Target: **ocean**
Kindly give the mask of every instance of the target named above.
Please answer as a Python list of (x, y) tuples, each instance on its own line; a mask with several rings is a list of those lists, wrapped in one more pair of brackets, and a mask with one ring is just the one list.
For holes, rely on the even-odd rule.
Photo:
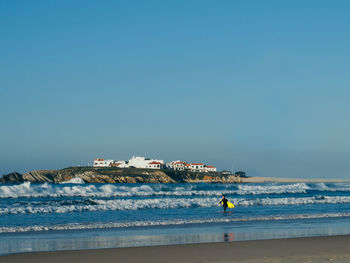
[[(75, 183), (61, 184), (32, 184), (28, 182), (20, 184), (0, 184), (0, 254), (40, 251), (50, 251), (160, 245), (211, 242), (229, 242), (245, 240), (350, 234), (350, 183), (310, 183), (214, 184), (203, 183), (187, 184), (84, 184), (76, 180)], [(222, 194), (235, 205), (235, 209), (230, 209), (225, 213), (219, 204)]]

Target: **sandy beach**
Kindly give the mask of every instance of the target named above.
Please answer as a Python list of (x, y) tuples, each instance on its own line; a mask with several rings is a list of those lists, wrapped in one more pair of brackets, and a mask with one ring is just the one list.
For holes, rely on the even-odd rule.
[(126, 262), (161, 263), (165, 262), (169, 263), (182, 262), (199, 262), (224, 263), (228, 262), (259, 263), (295, 263), (306, 262), (310, 263), (315, 262), (342, 262), (340, 263), (350, 262), (350, 236), (330, 236), (326, 237), (314, 237), (250, 241), (246, 241), (226, 243), (214, 243), (160, 246), (108, 249), (72, 251), (46, 252), (16, 254), (1, 256), (0, 262), (7, 263), (32, 262), (41, 263), (62, 263), (73, 262), (77, 263)]

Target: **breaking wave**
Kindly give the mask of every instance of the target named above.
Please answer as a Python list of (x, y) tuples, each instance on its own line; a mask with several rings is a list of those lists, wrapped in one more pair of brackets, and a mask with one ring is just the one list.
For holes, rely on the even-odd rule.
[(180, 225), (200, 224), (213, 223), (247, 222), (250, 221), (268, 221), (291, 220), (314, 219), (329, 218), (333, 218), (350, 217), (350, 213), (327, 213), (325, 214), (301, 214), (281, 216), (254, 217), (244, 218), (224, 218), (200, 219), (178, 220), (149, 221), (118, 222), (100, 223), (74, 223), (54, 225), (36, 225), (21, 227), (0, 227), (0, 233), (16, 233), (25, 232), (48, 231), (80, 230), (97, 229), (118, 228), (141, 227), (161, 226)]
[[(184, 208), (207, 207), (214, 207), (219, 206), (217, 197), (209, 197), (205, 198), (201, 197), (191, 198), (155, 198), (138, 200), (134, 199), (115, 199), (111, 200), (99, 199), (71, 200), (50, 201), (42, 202), (22, 202), (16, 203), (10, 206), (0, 208), (0, 215), (11, 214), (27, 214), (50, 213), (68, 213), (90, 211), (94, 212), (99, 211), (113, 211), (151, 209), (171, 209)], [(297, 205), (320, 204), (333, 204), (350, 203), (350, 196), (314, 196), (312, 197), (295, 197), (273, 198), (256, 198), (252, 199), (240, 198), (235, 198), (231, 200), (236, 206), (274, 206)]]
[(297, 183), (289, 184), (283, 184), (237, 185), (233, 184), (225, 185), (201, 184), (190, 184), (186, 185), (170, 184), (143, 184), (127, 185), (105, 184), (101, 185), (93, 184), (76, 184), (83, 182), (79, 180), (68, 181), (69, 184), (64, 184), (58, 185), (43, 183), (45, 184), (32, 184), (28, 182), (16, 185), (0, 185), (0, 198), (14, 198), (59, 197), (102, 197), (106, 198), (111, 197), (129, 197), (138, 196), (142, 197), (153, 196), (220, 196), (223, 192), (227, 195), (259, 195), (282, 194), (289, 194), (306, 193), (311, 191), (322, 192), (335, 192), (339, 191), (350, 192), (350, 184), (326, 184), (322, 183), (314, 184)]
[(60, 184), (85, 184), (85, 181), (82, 179), (78, 177), (74, 177), (76, 178), (73, 178), (68, 181), (63, 182)]

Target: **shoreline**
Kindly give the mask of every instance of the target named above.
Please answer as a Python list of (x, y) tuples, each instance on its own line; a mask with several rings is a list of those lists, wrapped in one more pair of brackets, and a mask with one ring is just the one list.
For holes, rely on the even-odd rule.
[[(124, 172), (125, 174), (120, 175), (94, 174), (89, 172), (77, 173), (74, 172), (66, 174), (64, 176), (55, 174), (60, 171), (64, 171), (68, 169), (78, 169), (76, 167), (59, 170), (39, 170), (21, 174), (14, 172), (6, 175), (0, 176), (0, 185), (13, 184), (21, 184), (27, 182), (35, 184), (45, 183), (54, 184), (71, 183), (75, 184), (78, 179), (78, 184), (82, 183), (86, 184), (90, 183), (113, 184), (122, 184), (127, 183), (131, 184), (136, 183), (142, 184), (143, 183), (185, 184), (190, 183), (214, 183), (231, 184), (235, 183), (239, 184), (250, 183), (350, 183), (350, 179), (338, 179), (315, 178), (310, 179), (302, 178), (265, 177), (252, 176), (244, 177), (239, 177), (233, 174), (229, 175), (218, 175), (221, 173), (190, 173), (193, 178), (185, 178), (185, 174), (182, 174), (179, 178), (175, 178), (174, 175), (169, 175), (164, 172), (167, 170), (155, 170), (149, 171), (145, 169), (122, 168), (114, 169), (107, 169), (107, 172)], [(130, 174), (126, 173), (127, 170), (133, 171)], [(149, 172), (153, 172), (152, 176)]]
[(272, 182), (279, 183), (350, 183), (350, 180), (340, 179), (314, 179), (294, 178), (287, 178), (267, 177), (249, 177), (245, 178), (240, 178), (242, 179), (242, 183), (267, 183), (269, 182), (274, 183)]
[(170, 263), (181, 262), (209, 262), (213, 263), (238, 262), (246, 263), (263, 262), (287, 262), (291, 263), (302, 262), (329, 262), (329, 261), (341, 263), (350, 262), (350, 235), (307, 237), (283, 239), (258, 240), (244, 241), (237, 241), (226, 243), (211, 243), (155, 246), (103, 249), (62, 251), (48, 252), (36, 252), (17, 254), (13, 254), (0, 256), (0, 262), (7, 263), (13, 263), (30, 261), (39, 263), (44, 262), (60, 263), (63, 262), (90, 263), (99, 262), (126, 262), (161, 263), (166, 262)]

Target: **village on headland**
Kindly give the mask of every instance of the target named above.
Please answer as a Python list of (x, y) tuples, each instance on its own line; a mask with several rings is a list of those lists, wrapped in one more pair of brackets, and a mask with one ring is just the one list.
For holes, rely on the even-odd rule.
[[(165, 164), (164, 160), (154, 159), (138, 156), (132, 156), (128, 161), (120, 160), (118, 161), (109, 159), (99, 158), (95, 158), (93, 163), (93, 167), (110, 167), (127, 168), (150, 169), (165, 169), (177, 171), (184, 171), (202, 173), (217, 173), (217, 169), (215, 166), (211, 165), (204, 164), (203, 162), (195, 163), (188, 163), (184, 161), (176, 160)], [(227, 170), (223, 170), (218, 173), (225, 175), (234, 175), (243, 178), (247, 178), (245, 171), (239, 171), (235, 172)]]
[(93, 159), (93, 165), (69, 167), (57, 170), (34, 170), (23, 173), (14, 172), (0, 176), (0, 183), (21, 183), (25, 182), (38, 183), (135, 183), (235, 183), (266, 183), (270, 182), (283, 183), (334, 182), (349, 182), (349, 180), (331, 179), (313, 179), (264, 177), (249, 176), (243, 171), (232, 171), (226, 170), (218, 171), (215, 166), (199, 162), (194, 163), (177, 160), (166, 163), (162, 160), (136, 156), (134, 156), (127, 161), (121, 160), (116, 161), (111, 159), (97, 158)]
[(191, 163), (179, 160), (173, 161), (167, 163), (163, 160), (134, 156), (127, 161), (117, 161), (109, 159), (99, 158), (93, 159), (93, 165), (68, 167), (60, 170), (35, 170), (24, 173), (13, 172), (2, 176), (0, 179), (0, 183), (20, 183), (24, 182), (41, 183), (63, 183), (67, 182), (100, 183), (195, 183), (199, 182), (222, 183), (242, 183), (243, 179), (247, 178), (245, 172), (241, 171), (236, 172), (225, 170), (218, 172), (216, 167), (212, 165), (208, 165), (202, 162)]
[[(122, 160), (120, 161), (111, 160), (102, 158), (98, 158), (94, 159), (93, 166), (96, 167), (108, 167), (129, 168), (152, 169), (170, 169), (178, 171), (204, 172), (217, 172), (217, 168), (211, 165), (207, 165), (201, 162), (199, 163), (189, 163), (182, 161), (178, 160), (169, 162), (170, 163), (165, 163), (164, 160), (153, 159), (144, 157), (134, 156), (127, 161)], [(229, 172), (228, 170), (223, 172)]]

